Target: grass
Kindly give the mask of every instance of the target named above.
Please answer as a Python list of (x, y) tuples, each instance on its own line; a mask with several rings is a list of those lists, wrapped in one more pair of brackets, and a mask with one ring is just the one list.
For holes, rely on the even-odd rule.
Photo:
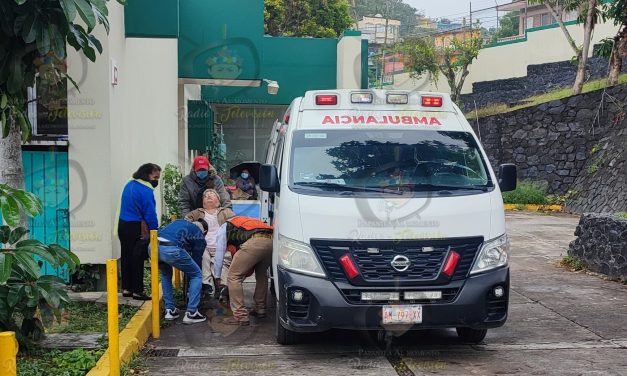
[[(90, 302), (71, 302), (65, 309), (62, 315), (62, 323), (46, 329), (46, 333), (80, 333), (107, 332), (107, 305), (105, 304)], [(121, 331), (137, 311), (138, 307), (119, 305), (119, 325)]]
[(545, 205), (551, 203), (548, 197), (546, 187), (538, 183), (526, 181), (518, 182), (516, 190), (509, 192), (503, 192), (503, 199), (505, 204), (519, 204), (517, 205), (532, 204)]
[(619, 213), (615, 213), (615, 218), (623, 220), (627, 220), (627, 212), (617, 212)]
[(573, 271), (576, 271), (585, 270), (586, 268), (585, 264), (582, 261), (575, 257), (568, 255), (563, 258), (560, 262), (560, 266), (565, 267)]
[[(494, 115), (518, 110), (523, 108), (532, 107), (555, 100), (566, 98), (572, 96), (572, 89), (570, 86), (569, 88), (559, 89), (539, 95), (526, 98), (520, 101), (525, 103), (511, 107), (505, 104), (495, 104), (478, 109), (476, 114), (474, 111), (466, 112), (466, 118), (470, 120)], [(581, 93), (586, 93), (605, 88), (606, 86), (607, 79), (602, 79), (594, 80), (585, 84)], [(619, 75), (618, 84), (622, 84), (627, 83), (627, 73)]]
[(36, 348), (27, 354), (20, 354), (17, 358), (17, 374), (21, 376), (48, 376), (52, 375), (75, 376), (84, 376), (93, 367), (104, 352), (105, 348), (94, 350), (85, 350), (80, 348), (70, 351), (64, 351), (53, 349)]

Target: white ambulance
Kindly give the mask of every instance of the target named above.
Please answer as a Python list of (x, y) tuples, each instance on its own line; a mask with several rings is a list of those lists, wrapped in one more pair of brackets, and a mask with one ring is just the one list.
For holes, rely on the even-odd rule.
[(509, 291), (508, 241), (506, 236), (502, 193), (516, 187), (516, 167), (510, 163), (500, 166), (497, 178), (469, 123), (447, 94), (376, 90), (309, 91), (293, 101), (283, 119), (275, 124), (265, 163), (260, 169), (260, 187), (264, 191), (262, 212), (274, 226), (273, 281), (277, 309), (276, 338), (279, 344), (295, 344), (300, 333), (325, 331), (334, 328), (391, 332), (436, 328), (456, 328), (458, 335), (467, 342), (478, 342), (484, 339), (487, 329), (502, 326), (507, 319)]

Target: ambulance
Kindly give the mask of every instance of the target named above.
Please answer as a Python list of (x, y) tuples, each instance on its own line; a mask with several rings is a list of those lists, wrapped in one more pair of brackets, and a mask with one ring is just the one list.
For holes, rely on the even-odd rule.
[(463, 114), (446, 93), (343, 89), (308, 92), (293, 101), (282, 119), (275, 124), (268, 147), (266, 161), (260, 167), (263, 214), (274, 227), (272, 273), (276, 310), (276, 341), (281, 344), (295, 344), (302, 333), (320, 332), (335, 328), (370, 331), (381, 334), (440, 328), (454, 328), (461, 340), (471, 343), (483, 341), (488, 329), (502, 326), (507, 320), (510, 285), (508, 258), (509, 248), (501, 193), (516, 188), (516, 165), (508, 164), (499, 165), (499, 176), (495, 174), (479, 141)]

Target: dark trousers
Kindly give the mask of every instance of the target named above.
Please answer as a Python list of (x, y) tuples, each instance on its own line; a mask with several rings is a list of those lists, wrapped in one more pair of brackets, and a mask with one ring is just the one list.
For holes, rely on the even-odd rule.
[(120, 219), (118, 226), (118, 235), (121, 245), (121, 263), (122, 289), (139, 294), (143, 293), (144, 288), (143, 284), (145, 255), (147, 254), (147, 248), (142, 250), (138, 248), (143, 244), (140, 240), (141, 236), (141, 222), (128, 222)]

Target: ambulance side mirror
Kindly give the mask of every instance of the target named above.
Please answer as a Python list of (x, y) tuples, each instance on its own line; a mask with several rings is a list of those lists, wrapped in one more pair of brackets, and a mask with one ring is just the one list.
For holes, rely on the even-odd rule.
[(498, 181), (501, 192), (506, 192), (515, 190), (517, 185), (517, 169), (516, 165), (507, 163), (509, 164), (503, 164), (499, 166), (499, 176)]
[(268, 192), (279, 192), (280, 183), (279, 182), (277, 170), (275, 165), (269, 164), (262, 164), (260, 167), (260, 178), (259, 185), (262, 190)]

